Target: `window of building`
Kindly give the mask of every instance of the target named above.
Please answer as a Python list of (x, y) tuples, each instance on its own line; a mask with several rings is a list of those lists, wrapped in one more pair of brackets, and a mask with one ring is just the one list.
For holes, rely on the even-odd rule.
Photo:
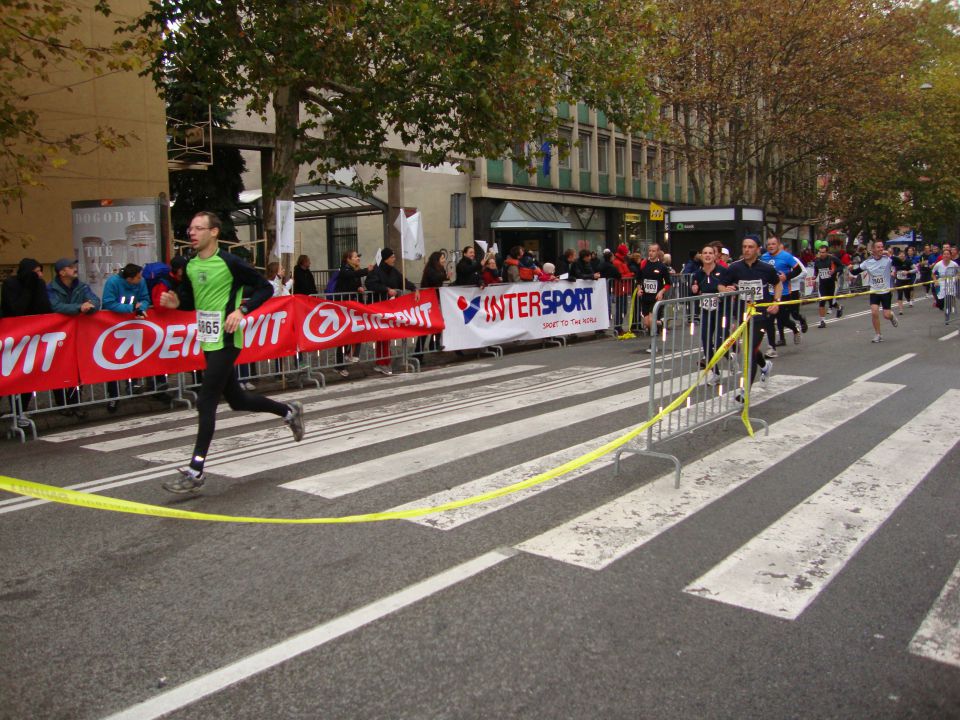
[(561, 128), (559, 131), (558, 136), (563, 146), (558, 151), (559, 155), (558, 162), (558, 167), (562, 169), (571, 169), (571, 162), (570, 158), (573, 151), (573, 135), (571, 129)]
[(340, 268), (341, 260), (344, 252), (358, 250), (357, 216), (336, 215), (329, 219), (328, 224), (329, 239), (328, 246), (328, 268)]
[(647, 181), (655, 181), (657, 178), (657, 157), (656, 148), (647, 146), (647, 163), (646, 167), (647, 171)]
[(592, 137), (590, 133), (579, 133), (578, 140), (578, 148), (580, 171), (588, 171), (592, 169), (591, 158), (591, 147)]
[(631, 143), (631, 159), (632, 177), (637, 180), (639, 180), (643, 177), (642, 172), (642, 145), (639, 143)]
[(625, 176), (626, 154), (626, 147), (624, 142), (617, 142), (615, 145), (615, 169), (617, 177), (621, 177)]
[(599, 173), (604, 174), (609, 172), (608, 164), (609, 146), (609, 138), (601, 137), (598, 140), (598, 154), (597, 163)]

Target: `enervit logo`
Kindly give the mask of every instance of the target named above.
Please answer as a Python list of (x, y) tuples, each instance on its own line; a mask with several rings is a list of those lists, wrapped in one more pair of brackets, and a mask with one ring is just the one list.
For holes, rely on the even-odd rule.
[(319, 302), (305, 318), (303, 322), (302, 331), (305, 338), (316, 343), (323, 343), (334, 339), (345, 332), (351, 324), (350, 314), (347, 308), (333, 303)]
[(259, 314), (253, 317), (243, 319), (240, 326), (243, 332), (243, 347), (274, 345), (277, 344), (282, 326), (286, 320), (288, 314), (285, 310), (275, 312)]
[(102, 333), (97, 340), (93, 349), (94, 362), (100, 367), (109, 370), (121, 370), (130, 368), (144, 361), (155, 353), (162, 359), (169, 359), (199, 354), (200, 348), (196, 325), (173, 324), (163, 327), (144, 319), (135, 319), (117, 324)]
[(306, 317), (301, 330), (304, 337), (314, 343), (328, 343), (348, 331), (355, 333), (388, 328), (416, 327), (429, 329), (434, 327), (431, 316), (434, 303), (430, 301), (425, 301), (411, 307), (391, 312), (364, 312), (334, 303), (320, 301)]
[(19, 365), (25, 375), (33, 372), (39, 355), (41, 359), (39, 368), (40, 372), (47, 372), (52, 365), (57, 350), (62, 344), (66, 337), (66, 332), (59, 331), (35, 335), (26, 335), (19, 338), (8, 337), (3, 339), (0, 357), (0, 371), (3, 377), (9, 377)]

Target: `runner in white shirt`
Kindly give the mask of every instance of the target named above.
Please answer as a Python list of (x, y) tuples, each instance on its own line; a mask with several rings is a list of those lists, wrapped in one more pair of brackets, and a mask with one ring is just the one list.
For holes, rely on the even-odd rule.
[(955, 309), (958, 291), (958, 275), (960, 275), (960, 265), (949, 258), (949, 249), (945, 249), (942, 258), (932, 267), (932, 275), (937, 282), (936, 287), (937, 303), (945, 312), (945, 324), (949, 324), (951, 315)]
[(891, 310), (892, 292), (892, 261), (890, 257), (884, 254), (884, 242), (876, 239), (871, 246), (872, 256), (861, 262), (858, 268), (852, 269), (851, 273), (855, 275), (867, 273), (869, 277), (871, 316), (875, 334), (872, 343), (880, 343), (883, 339), (880, 330), (880, 311), (882, 307), (884, 317), (895, 327), (898, 325), (896, 318)]

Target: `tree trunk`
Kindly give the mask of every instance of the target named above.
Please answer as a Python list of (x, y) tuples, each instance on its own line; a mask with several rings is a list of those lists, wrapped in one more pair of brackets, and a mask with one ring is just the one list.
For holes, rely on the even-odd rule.
[(299, 110), (299, 94), (294, 87), (286, 86), (277, 89), (273, 96), (273, 105), (275, 116), (275, 147), (273, 173), (270, 180), (263, 188), (263, 215), (267, 244), (268, 256), (276, 241), (276, 200), (292, 200), (294, 193), (299, 167), (296, 157), (298, 146)]

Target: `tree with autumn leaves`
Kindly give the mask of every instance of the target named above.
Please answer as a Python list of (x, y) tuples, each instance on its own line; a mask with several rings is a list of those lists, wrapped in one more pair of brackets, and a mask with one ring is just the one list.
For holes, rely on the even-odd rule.
[(396, 170), (400, 159), (386, 149), (401, 146), (414, 150), (425, 164), (438, 164), (450, 158), (501, 157), (522, 141), (556, 136), (557, 121), (552, 110), (559, 101), (586, 101), (622, 127), (642, 127), (654, 104), (647, 83), (649, 65), (646, 40), (654, 34), (654, 12), (636, 0), (470, 0), (341, 0), (321, 3), (302, 0), (154, 0), (138, 28), (164, 36), (162, 49), (153, 66), (159, 88), (171, 63), (190, 68), (209, 91), (210, 104), (229, 105), (258, 116), (273, 115), (276, 140), (272, 180), (264, 190), (265, 225), (272, 236), (274, 198), (291, 198), (299, 166), (308, 164), (315, 179), (342, 168), (361, 164)]
[(909, 92), (901, 78), (911, 72), (922, 54), (916, 35), (925, 10), (896, 0), (696, 0), (660, 0), (661, 11), (670, 21), (658, 38), (660, 54), (666, 59), (659, 71), (658, 94), (668, 110), (663, 135), (685, 164), (699, 204), (744, 204), (761, 206), (775, 222), (774, 232), (784, 232), (790, 219), (796, 224), (809, 224), (824, 218), (829, 194), (861, 177), (866, 167), (850, 167), (854, 155), (868, 156), (890, 150), (867, 131), (876, 118), (893, 107), (903, 108)]
[[(39, 113), (29, 105), (31, 98), (58, 85), (64, 71), (80, 70), (85, 80), (110, 72), (137, 72), (144, 66), (142, 59), (146, 48), (141, 37), (126, 35), (108, 43), (91, 43), (80, 39), (83, 7), (75, 0), (0, 0), (0, 204), (6, 207), (19, 205), (26, 193), (43, 187), (45, 174), (69, 164), (70, 158), (99, 148), (114, 149), (128, 145), (128, 137), (106, 125), (87, 132), (56, 129), (46, 126)], [(94, 11), (105, 16), (111, 15), (109, 5), (101, 0), (94, 7)], [(0, 227), (0, 241), (9, 240), (7, 234)]]
[(889, 101), (870, 116), (861, 118), (829, 165), (828, 213), (850, 237), (882, 237), (901, 226), (908, 226), (934, 240), (941, 228), (950, 241), (957, 241), (956, 230), (960, 215), (960, 35), (960, 11), (950, 3), (930, 1), (917, 7), (917, 31), (911, 42), (912, 64), (903, 74), (891, 80), (886, 89)]

